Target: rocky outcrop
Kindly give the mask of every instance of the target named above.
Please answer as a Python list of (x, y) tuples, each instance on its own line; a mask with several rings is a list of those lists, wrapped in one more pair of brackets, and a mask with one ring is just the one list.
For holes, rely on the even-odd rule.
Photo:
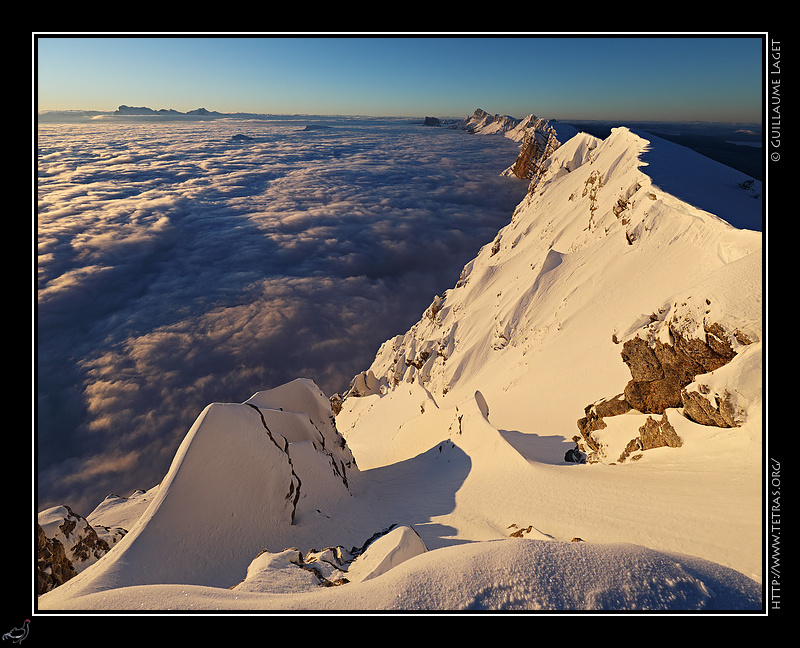
[(640, 458), (642, 454), (636, 454), (646, 450), (663, 447), (677, 448), (682, 446), (682, 441), (669, 421), (666, 412), (658, 422), (649, 415), (644, 425), (639, 428), (639, 436), (630, 441), (619, 458), (618, 462), (624, 462), (627, 458), (632, 456), (633, 460)]
[(424, 126), (441, 126), (441, 121), (437, 118), (435, 117), (425, 116), (423, 123)]
[(509, 173), (522, 179), (535, 180), (544, 171), (540, 163), (549, 157), (561, 144), (557, 138), (555, 131), (546, 120), (538, 119), (525, 130), (520, 151), (514, 163), (509, 169)]
[(585, 415), (576, 422), (581, 435), (573, 437), (579, 452), (584, 452), (589, 462), (598, 462), (603, 453), (601, 445), (594, 437), (592, 433), (606, 428), (604, 417), (620, 415), (632, 410), (630, 405), (625, 399), (624, 394), (620, 394), (610, 399), (603, 399), (587, 406), (584, 411)]
[(344, 400), (341, 394), (337, 393), (330, 397), (331, 409), (334, 416), (338, 415), (341, 411)]
[(722, 328), (718, 323), (703, 326), (705, 333), (704, 339), (685, 337), (676, 329), (670, 325), (670, 333), (674, 344), (666, 344), (658, 340), (650, 344), (642, 338), (634, 337), (623, 344), (622, 359), (630, 370), (632, 378), (625, 388), (624, 395), (631, 407), (645, 413), (661, 414), (668, 408), (683, 407), (682, 391), (697, 375), (707, 373), (723, 366), (732, 360), (735, 353)]
[(63, 544), (56, 538), (47, 538), (41, 525), (37, 524), (37, 596), (55, 588), (72, 578), (77, 574), (71, 562), (67, 557)]
[(644, 450), (662, 447), (680, 447), (682, 443), (673, 426), (670, 424), (666, 412), (658, 422), (649, 415), (646, 422), (639, 430), (640, 436), (637, 444), (640, 449)]
[(37, 525), (37, 593), (41, 594), (62, 584), (107, 553), (110, 549), (109, 543), (98, 534), (85, 518), (76, 514), (67, 506), (51, 508), (39, 514)]
[[(680, 447), (682, 442), (667, 418), (666, 410), (683, 408), (682, 415), (698, 424), (729, 428), (738, 426), (736, 406), (728, 392), (714, 393), (704, 384), (694, 382), (697, 376), (710, 373), (728, 364), (735, 357), (734, 342), (739, 345), (751, 344), (752, 340), (738, 331), (729, 335), (721, 324), (716, 322), (688, 325), (689, 320), (676, 317), (661, 323), (661, 338), (655, 335), (656, 327), (643, 337), (635, 336), (624, 342), (621, 357), (630, 370), (631, 377), (622, 394), (607, 400), (602, 400), (587, 406), (583, 417), (576, 421), (580, 434), (573, 437), (579, 451), (585, 452), (589, 462), (602, 461), (605, 450), (594, 433), (607, 427), (604, 417), (620, 415), (632, 410), (645, 414), (661, 415), (660, 421), (649, 416), (636, 437), (629, 442), (617, 460), (622, 462), (629, 458), (638, 459), (643, 451), (658, 447)], [(663, 342), (665, 330), (671, 343)], [(654, 315), (650, 319), (655, 323), (659, 318)]]
[(738, 427), (739, 423), (736, 416), (736, 411), (731, 399), (731, 395), (725, 390), (721, 396), (714, 396), (714, 403), (707, 397), (708, 389), (705, 385), (699, 385), (700, 391), (693, 391), (681, 390), (681, 396), (684, 416), (699, 424), (727, 428)]

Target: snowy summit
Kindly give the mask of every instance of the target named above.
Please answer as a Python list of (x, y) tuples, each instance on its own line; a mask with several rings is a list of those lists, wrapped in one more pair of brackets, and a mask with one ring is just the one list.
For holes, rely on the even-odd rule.
[[(415, 325), (385, 342), (345, 394), (329, 397), (303, 377), (239, 403), (213, 403), (198, 415), (159, 486), (124, 497), (110, 496), (73, 528), (98, 528), (110, 547), (100, 558), (66, 555), (77, 572), (61, 584), (45, 585), (37, 601), (39, 610), (732, 610), (758, 612), (762, 609), (761, 459), (762, 455), (762, 184), (673, 143), (620, 127), (603, 140), (534, 118), (515, 122), (479, 111), (460, 125), (465, 137), (494, 134), (519, 140), (524, 173), (531, 186), (503, 229), (464, 268), (451, 289), (434, 297)], [(59, 523), (73, 512), (62, 508), (39, 513), (44, 535), (75, 551)], [(39, 560), (42, 575), (53, 568)]]

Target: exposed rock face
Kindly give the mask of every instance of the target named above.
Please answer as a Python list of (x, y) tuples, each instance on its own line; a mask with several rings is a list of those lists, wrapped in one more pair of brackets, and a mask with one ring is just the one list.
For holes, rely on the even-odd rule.
[(342, 409), (343, 399), (342, 394), (336, 393), (330, 397), (331, 407), (334, 416), (338, 415)]
[(603, 419), (604, 417), (624, 414), (632, 408), (622, 393), (610, 399), (603, 399), (585, 407), (585, 416), (577, 421), (577, 425), (580, 432), (580, 437), (573, 437), (579, 450), (583, 450), (588, 456), (589, 462), (596, 462), (602, 453), (602, 449), (599, 443), (593, 437), (592, 432), (606, 428), (606, 424)]
[(107, 541), (100, 537), (86, 519), (76, 514), (67, 506), (53, 507), (39, 514), (39, 521), (37, 525), (37, 593), (41, 594), (60, 585), (76, 575), (80, 571), (97, 560), (109, 551), (110, 547)]
[(669, 422), (666, 412), (658, 422), (649, 415), (646, 422), (639, 430), (640, 436), (641, 449), (646, 450), (661, 447), (680, 447), (683, 443), (673, 427)]
[(726, 337), (720, 324), (704, 325), (705, 339), (683, 337), (675, 328), (669, 327), (674, 344), (669, 345), (657, 340), (651, 345), (643, 339), (636, 337), (623, 344), (622, 359), (631, 371), (632, 379), (625, 388), (624, 395), (631, 407), (645, 413), (661, 414), (668, 408), (683, 407), (682, 391), (697, 375), (710, 372), (725, 365), (736, 355)]
[(427, 116), (424, 118), (423, 125), (426, 126), (441, 126), (441, 123), (439, 119), (435, 117), (431, 117)]
[[(628, 444), (619, 459), (620, 463), (624, 461), (630, 456), (637, 452), (662, 447), (669, 447), (676, 448), (682, 446), (682, 441), (669, 421), (666, 412), (658, 422), (649, 415), (644, 425), (639, 428), (639, 437), (632, 439)], [(634, 459), (638, 459), (638, 455), (634, 455)]]
[(701, 392), (682, 390), (681, 394), (684, 416), (700, 424), (726, 428), (738, 427), (735, 409), (730, 398), (730, 394), (726, 391), (721, 398), (716, 396), (714, 404)]
[[(585, 415), (576, 422), (581, 435), (573, 438), (580, 449), (586, 453), (590, 463), (600, 461), (604, 455), (604, 449), (593, 433), (606, 428), (604, 417), (620, 415), (632, 409), (645, 414), (659, 414), (663, 416), (659, 422), (651, 416), (639, 430), (639, 435), (628, 443), (618, 460), (622, 462), (629, 458), (638, 459), (641, 451), (657, 447), (680, 447), (682, 442), (667, 418), (666, 409), (683, 407), (683, 415), (696, 423), (721, 427), (737, 427), (735, 407), (727, 391), (709, 398), (709, 389), (700, 384), (697, 388), (701, 391), (686, 388), (700, 375), (710, 373), (729, 363), (737, 354), (723, 326), (718, 323), (706, 323), (696, 326), (694, 335), (685, 333), (693, 328), (676, 316), (670, 322), (665, 322), (672, 344), (668, 344), (659, 339), (635, 336), (624, 343), (621, 357), (630, 370), (631, 377), (622, 394), (611, 399), (598, 401), (585, 407)], [(732, 335), (739, 344), (751, 344), (751, 340), (738, 332)]]
[(521, 148), (516, 160), (510, 168), (512, 174), (522, 179), (533, 180), (542, 173), (541, 161), (547, 159), (560, 145), (553, 128), (549, 126), (546, 120), (536, 120), (525, 132)]
[(63, 544), (56, 538), (47, 538), (41, 525), (37, 524), (37, 596), (55, 588), (73, 577), (77, 574), (71, 562), (67, 557)]

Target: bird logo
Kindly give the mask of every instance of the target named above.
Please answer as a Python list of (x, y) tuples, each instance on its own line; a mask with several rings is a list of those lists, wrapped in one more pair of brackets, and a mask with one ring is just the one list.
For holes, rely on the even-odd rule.
[(19, 644), (28, 636), (30, 620), (26, 619), (22, 626), (23, 627), (15, 628), (6, 633), (2, 635), (3, 640), (9, 639), (13, 642)]

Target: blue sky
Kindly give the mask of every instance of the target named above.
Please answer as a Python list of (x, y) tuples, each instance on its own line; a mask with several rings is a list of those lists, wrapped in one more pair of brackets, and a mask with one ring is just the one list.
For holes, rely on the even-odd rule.
[(224, 35), (128, 36), (37, 35), (35, 39), (37, 61), (36, 82), (38, 109), (114, 110), (121, 104), (185, 111), (200, 107), (223, 112), (390, 115), (407, 116), (463, 116), (480, 107), (490, 112), (522, 117), (528, 114), (559, 119), (762, 121), (762, 39), (760, 35), (724, 36), (514, 36), (442, 37), (360, 36), (285, 37)]

